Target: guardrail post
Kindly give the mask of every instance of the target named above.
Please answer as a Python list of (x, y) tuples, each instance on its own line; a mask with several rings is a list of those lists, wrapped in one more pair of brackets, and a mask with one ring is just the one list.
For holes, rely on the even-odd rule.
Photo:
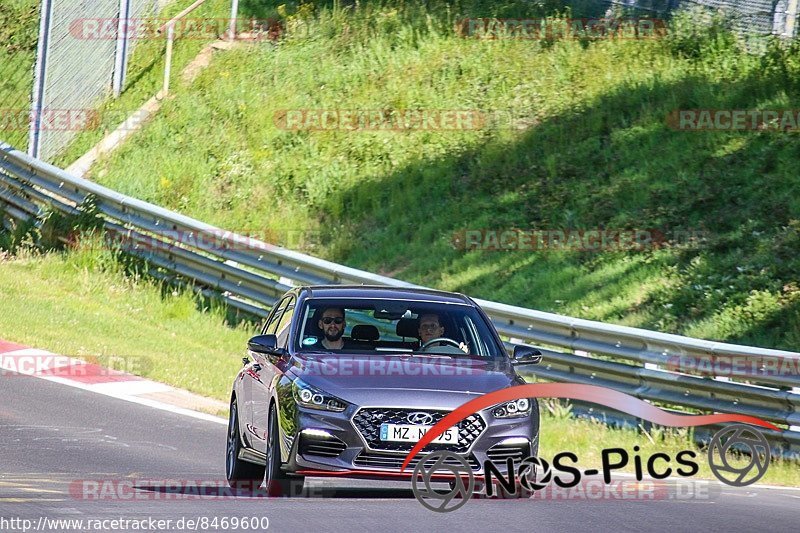
[(234, 41), (236, 37), (236, 27), (238, 12), (238, 0), (232, 0), (231, 16), (229, 24), (228, 41)]
[(120, 0), (117, 41), (115, 53), (115, 65), (113, 79), (113, 92), (115, 99), (120, 96), (124, 82), (127, 67), (127, 63), (130, 22), (130, 0)]
[(794, 38), (796, 30), (795, 28), (798, 14), (798, 0), (789, 0), (786, 11), (785, 18), (785, 24), (784, 37), (789, 38)]
[(41, 0), (40, 29), (37, 50), (34, 83), (32, 95), (30, 129), (29, 134), (28, 153), (31, 157), (38, 158), (40, 150), (40, 137), (41, 119), (45, 97), (47, 64), (52, 23), (52, 0)]
[(166, 49), (165, 72), (162, 93), (162, 97), (168, 96), (172, 63), (174, 39), (174, 23), (171, 23), (168, 27), (167, 45)]

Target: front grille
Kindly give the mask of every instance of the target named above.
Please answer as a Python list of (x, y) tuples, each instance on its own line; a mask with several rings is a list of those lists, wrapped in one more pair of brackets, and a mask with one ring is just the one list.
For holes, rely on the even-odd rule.
[(300, 454), (304, 456), (311, 455), (325, 457), (338, 457), (346, 448), (346, 444), (336, 437), (311, 437), (307, 435), (301, 435), (301, 439), (299, 447)]
[[(433, 419), (430, 425), (435, 424), (447, 415), (450, 411), (442, 411), (411, 409), (377, 408), (363, 408), (357, 412), (353, 419), (353, 423), (371, 449), (376, 450), (399, 451), (409, 452), (415, 443), (411, 442), (386, 442), (380, 440), (380, 427), (382, 423), (403, 424), (409, 424), (408, 414), (422, 411), (431, 415)], [(472, 414), (457, 424), (459, 431), (459, 440), (457, 445), (438, 443), (432, 443), (426, 446), (423, 451), (449, 450), (458, 453), (464, 453), (486, 428), (486, 422), (477, 414)]]
[[(363, 450), (356, 458), (352, 464), (357, 467), (376, 468), (400, 469), (405, 459), (405, 455), (400, 455), (384, 452), (378, 452)], [(471, 453), (467, 460), (471, 468), (475, 471), (480, 470), (480, 465), (475, 457)], [(407, 468), (408, 471), (412, 472), (419, 462), (423, 455), (417, 454), (410, 462)], [(463, 466), (459, 462), (450, 458), (446, 458), (443, 464), (458, 466)], [(425, 465), (428, 469), (434, 464), (433, 458), (426, 461)]]
[(506, 459), (511, 458), (514, 464), (518, 464), (525, 458), (529, 456), (529, 445), (504, 445), (500, 444), (492, 447), (487, 451), (487, 455), (490, 461), (496, 465), (505, 467), (507, 463)]

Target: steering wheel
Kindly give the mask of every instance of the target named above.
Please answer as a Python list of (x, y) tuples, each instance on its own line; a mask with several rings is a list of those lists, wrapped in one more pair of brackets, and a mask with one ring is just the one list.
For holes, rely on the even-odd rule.
[(437, 342), (443, 342), (452, 345), (460, 350), (460, 346), (458, 342), (452, 339), (443, 337), (439, 337), (430, 340), (420, 346), (420, 351), (426, 350), (429, 346)]

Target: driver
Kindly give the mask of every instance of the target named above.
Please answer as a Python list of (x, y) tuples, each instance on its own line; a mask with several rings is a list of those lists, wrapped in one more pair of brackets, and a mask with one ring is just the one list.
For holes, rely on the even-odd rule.
[[(442, 325), (438, 314), (432, 313), (420, 315), (418, 334), (420, 341), (420, 348), (433, 339), (445, 337), (445, 329)], [(424, 351), (452, 353), (468, 353), (468, 347), (463, 342), (458, 344), (458, 348), (450, 344), (439, 342), (426, 347)]]
[(343, 308), (337, 307), (329, 307), (323, 309), (317, 324), (319, 328), (323, 333), (324, 337), (313, 345), (312, 348), (323, 348), (329, 350), (339, 350), (349, 348), (343, 337), (346, 326), (345, 312)]

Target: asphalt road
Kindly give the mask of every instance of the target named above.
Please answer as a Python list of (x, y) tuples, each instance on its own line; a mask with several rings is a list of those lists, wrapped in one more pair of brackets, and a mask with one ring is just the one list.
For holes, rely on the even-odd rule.
[[(0, 531), (83, 531), (158, 530), (160, 519), (166, 530), (234, 530), (222, 518), (246, 519), (249, 525), (269, 525), (269, 531), (460, 531), (717, 531), (797, 531), (800, 520), (800, 492), (781, 489), (749, 488), (736, 489), (714, 483), (700, 498), (633, 501), (611, 497), (598, 500), (525, 500), (521, 501), (473, 500), (454, 512), (441, 514), (426, 510), (414, 497), (409, 483), (354, 480), (312, 480), (310, 495), (288, 499), (256, 497), (246, 494), (230, 495), (224, 487), (225, 426), (159, 410), (30, 377), (7, 375), (0, 377)], [(114, 520), (154, 520), (148, 523), (127, 524), (110, 522)], [(192, 489), (205, 484), (205, 496), (197, 496)], [(84, 520), (81, 528), (76, 521), (71, 524), (52, 520)], [(187, 520), (197, 520), (196, 527), (186, 527)], [(177, 482), (184, 487), (175, 495)]]

